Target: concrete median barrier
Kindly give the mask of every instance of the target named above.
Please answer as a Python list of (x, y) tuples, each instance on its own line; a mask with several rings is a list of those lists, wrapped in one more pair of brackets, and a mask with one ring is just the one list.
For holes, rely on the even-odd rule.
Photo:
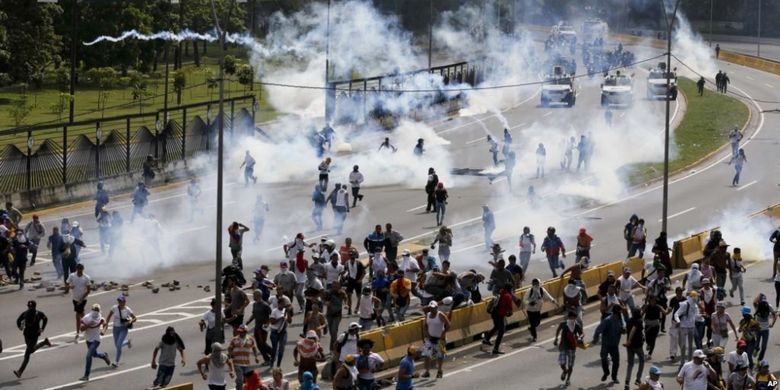
[(186, 384), (181, 384), (168, 387), (167, 387), (161, 390), (193, 390), (194, 386), (193, 387), (193, 383), (184, 383)]
[(395, 364), (406, 355), (408, 345), (415, 345), (420, 349), (422, 348), (423, 332), (423, 318), (416, 318), (418, 319), (409, 320), (396, 324), (385, 327), (384, 338), (384, 357), (388, 364)]

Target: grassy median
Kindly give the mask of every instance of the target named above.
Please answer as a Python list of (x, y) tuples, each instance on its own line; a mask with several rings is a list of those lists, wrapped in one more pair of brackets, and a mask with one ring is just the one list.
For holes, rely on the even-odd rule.
[[(687, 99), (687, 108), (684, 116), (679, 126), (674, 131), (673, 138), (677, 151), (674, 159), (670, 161), (669, 168), (671, 173), (677, 172), (697, 162), (728, 142), (728, 133), (735, 124), (741, 127), (749, 120), (749, 109), (744, 103), (732, 97), (707, 89), (702, 97), (698, 96), (696, 85), (691, 79), (679, 78), (679, 91), (683, 93)], [(627, 168), (628, 181), (633, 186), (663, 177), (663, 162), (649, 163), (633, 164)]]

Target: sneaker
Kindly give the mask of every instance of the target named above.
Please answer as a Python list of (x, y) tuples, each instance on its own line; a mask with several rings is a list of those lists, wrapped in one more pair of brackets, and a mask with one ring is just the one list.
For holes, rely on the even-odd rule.
[(15, 370), (13, 372), (16, 377), (19, 378), (21, 377), (21, 373), (19, 371)]
[(52, 345), (49, 339), (47, 338), (45, 338), (44, 343), (47, 347), (51, 347)]
[(79, 338), (79, 334), (76, 334), (74, 338), (74, 342), (73, 340), (74, 343), (78, 343)]
[(612, 383), (615, 384), (619, 384), (619, 379), (618, 381), (617, 377), (612, 377)]
[(79, 381), (89, 381), (89, 377), (88, 376), (84, 376), (80, 378), (79, 377)]
[(607, 373), (606, 373), (602, 375), (601, 379), (602, 383), (604, 380), (605, 382), (608, 377), (610, 375)]
[(734, 292), (735, 291), (731, 290), (729, 292), (730, 297), (733, 298), (734, 296)]
[(132, 348), (132, 341), (133, 340), (129, 339), (127, 341), (127, 348), (130, 349)]
[(484, 345), (492, 346), (493, 344), (492, 342), (487, 339), (483, 339), (482, 342), (483, 346)]
[(441, 378), (443, 377), (443, 373), (440, 369), (437, 373), (436, 378)]
[(492, 353), (494, 355), (501, 355), (505, 354), (505, 352), (498, 350), (493, 350)]
[[(108, 366), (112, 366), (112, 361), (111, 363), (110, 359), (106, 353), (102, 358), (107, 365)], [(113, 364), (116, 365), (118, 364)]]
[(560, 378), (562, 381), (566, 379), (566, 372), (564, 372), (566, 371), (562, 372)]
[(118, 365), (116, 363), (112, 363), (111, 362), (110, 367), (114, 369), (118, 368)]

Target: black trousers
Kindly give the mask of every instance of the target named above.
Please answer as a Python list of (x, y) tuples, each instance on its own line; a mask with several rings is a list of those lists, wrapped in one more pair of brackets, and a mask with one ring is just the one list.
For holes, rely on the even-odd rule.
[(540, 324), (541, 320), (541, 311), (527, 311), (527, 315), (529, 323), (529, 329), (532, 337), (535, 339), (537, 338), (537, 328)]
[(612, 369), (611, 373), (613, 381), (617, 379), (618, 372), (620, 359), (619, 349), (619, 345), (610, 346), (602, 344), (600, 355), (601, 360), (602, 368), (604, 375), (610, 375), (609, 364), (609, 359), (611, 359), (612, 365), (611, 363)]
[(494, 351), (498, 351), (504, 335), (506, 328), (506, 320), (504, 316), (500, 316), (492, 312), (491, 317), (493, 321), (493, 327), (486, 335), (486, 340), (490, 340), (495, 333), (496, 339), (493, 348)]
[(29, 361), (30, 356), (44, 345), (44, 342), (38, 343), (38, 334), (30, 335), (26, 334), (24, 335), (26, 347), (22, 363), (19, 369), (20, 374), (24, 371)]

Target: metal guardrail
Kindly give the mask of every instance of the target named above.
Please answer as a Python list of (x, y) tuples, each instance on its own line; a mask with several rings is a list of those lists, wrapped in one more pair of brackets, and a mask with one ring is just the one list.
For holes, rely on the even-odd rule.
[[(139, 171), (146, 156), (151, 155), (163, 163), (187, 158), (200, 151), (209, 151), (213, 146), (213, 137), (220, 119), (218, 113), (210, 114), (218, 109), (216, 100), (169, 108), (166, 115), (161, 111), (87, 120), (70, 123), (37, 125), (0, 131), (0, 136), (18, 136), (25, 133), (27, 137), (26, 149), (10, 143), (0, 148), (0, 193), (12, 193), (65, 184)], [(256, 109), (254, 94), (225, 99), (225, 126), (228, 136), (233, 136), (235, 128), (253, 128)]]

